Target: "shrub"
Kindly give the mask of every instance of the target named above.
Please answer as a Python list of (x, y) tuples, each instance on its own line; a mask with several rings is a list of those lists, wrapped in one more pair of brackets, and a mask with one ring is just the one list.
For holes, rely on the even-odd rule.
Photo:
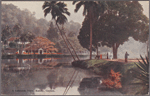
[(121, 76), (120, 72), (115, 72), (111, 69), (110, 73), (109, 78), (102, 81), (103, 83), (102, 84), (109, 88), (116, 88), (117, 89), (122, 88), (121, 81)]

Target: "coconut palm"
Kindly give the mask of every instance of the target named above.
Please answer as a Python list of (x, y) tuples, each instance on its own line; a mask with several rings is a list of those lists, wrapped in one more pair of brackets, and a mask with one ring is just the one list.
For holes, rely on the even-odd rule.
[(105, 1), (73, 1), (73, 5), (76, 4), (76, 7), (74, 11), (77, 12), (78, 12), (78, 11), (82, 5), (83, 6), (84, 6), (83, 12), (83, 16), (85, 16), (89, 18), (90, 26), (90, 59), (92, 59), (92, 25), (100, 16), (100, 15), (104, 13), (106, 6), (106, 5)]
[(73, 49), (74, 51), (74, 49), (66, 37), (66, 41), (65, 38), (64, 39), (63, 34), (66, 35), (62, 32), (64, 31), (61, 31), (58, 25), (58, 24), (62, 25), (63, 24), (67, 21), (67, 19), (65, 15), (68, 15), (69, 17), (70, 13), (68, 11), (67, 7), (66, 9), (66, 4), (63, 2), (59, 2), (61, 1), (57, 2), (59, 1), (45, 1), (42, 7), (44, 10), (44, 16), (47, 16), (48, 13), (51, 13), (52, 17), (52, 19), (54, 19), (56, 23), (56, 25), (58, 28), (62, 38), (63, 38), (64, 41), (66, 45), (74, 60), (75, 60), (75, 59), (70, 49), (69, 48), (68, 43), (67, 45), (67, 40)]

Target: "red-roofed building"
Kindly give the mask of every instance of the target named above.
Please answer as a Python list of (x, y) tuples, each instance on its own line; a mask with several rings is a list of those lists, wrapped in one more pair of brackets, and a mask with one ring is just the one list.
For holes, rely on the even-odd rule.
[[(58, 51), (57, 48), (54, 47), (55, 43), (50, 41), (49, 39), (42, 37), (39, 36), (37, 37), (34, 39), (33, 39), (32, 43), (28, 44), (28, 47), (25, 47), (22, 52), (22, 54), (54, 54)], [(19, 55), (19, 52), (18, 53)]]
[(12, 37), (7, 40), (8, 47), (11, 42), (16, 42), (17, 46), (17, 48), (21, 48), (20, 47), (28, 45), (30, 42), (21, 42), (20, 39), (19, 41), (20, 37)]
[(10, 38), (6, 41), (10, 42), (14, 41), (20, 38), (18, 37), (12, 37)]
[[(31, 42), (21, 42), (20, 39), (19, 41), (20, 37), (10, 37), (7, 41), (5, 45), (1, 40), (2, 46), (2, 51), (3, 49), (2, 54), (13, 54), (14, 53), (15, 54), (18, 49), (20, 50), (21, 49), (28, 46), (30, 43)], [(15, 50), (14, 51), (14, 49), (15, 49)], [(11, 53), (11, 51), (12, 51), (12, 52)]]

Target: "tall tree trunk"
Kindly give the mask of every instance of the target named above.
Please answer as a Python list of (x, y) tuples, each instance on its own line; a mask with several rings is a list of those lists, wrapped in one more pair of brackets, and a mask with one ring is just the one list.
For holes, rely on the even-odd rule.
[(74, 61), (75, 59), (70, 49), (69, 48), (68, 44), (67, 43), (62, 34), (62, 32), (59, 27), (57, 23), (56, 24), (57, 26), (61, 35), (61, 36), (65, 43), (68, 49), (71, 54), (71, 56), (73, 57)]
[(113, 59), (117, 59), (117, 52), (119, 45), (118, 43), (114, 43), (113, 46)]
[(76, 53), (76, 52), (72, 45), (65, 34), (64, 34), (67, 41), (69, 43), (73, 50), (78, 60), (80, 60), (77, 54)]
[(68, 39), (65, 33), (62, 31), (62, 32), (64, 35), (67, 41), (73, 50), (78, 60), (80, 60), (77, 54), (76, 53), (76, 52), (72, 45)]
[(149, 40), (148, 38), (147, 45), (147, 56), (149, 59)]
[(89, 11), (89, 15), (90, 23), (90, 59), (92, 59), (92, 13), (91, 15), (92, 11), (92, 6)]
[(99, 55), (98, 52), (99, 54), (98, 49), (98, 42), (97, 45), (97, 56)]

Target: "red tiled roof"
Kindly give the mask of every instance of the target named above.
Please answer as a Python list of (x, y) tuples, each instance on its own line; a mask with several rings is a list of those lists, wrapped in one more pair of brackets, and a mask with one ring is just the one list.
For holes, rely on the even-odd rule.
[(44, 37), (38, 36), (32, 41), (46, 42), (50, 44), (55, 45), (55, 43), (50, 41), (50, 40)]
[(17, 39), (19, 39), (19, 37), (12, 37), (7, 40), (9, 41), (13, 41)]

